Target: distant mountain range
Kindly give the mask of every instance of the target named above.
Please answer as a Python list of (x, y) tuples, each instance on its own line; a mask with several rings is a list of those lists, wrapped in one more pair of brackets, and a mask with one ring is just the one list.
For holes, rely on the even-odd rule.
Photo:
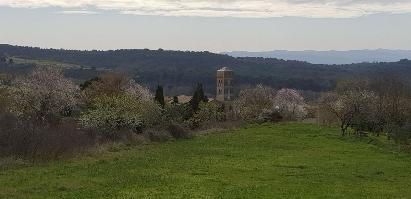
[(402, 59), (411, 59), (411, 50), (397, 50), (378, 49), (374, 50), (360, 50), (338, 51), (315, 51), (311, 50), (303, 51), (292, 51), (280, 50), (260, 52), (235, 51), (231, 52), (224, 52), (221, 54), (226, 54), (235, 57), (253, 57), (274, 58), (288, 60), (293, 60), (304, 61), (315, 64), (347, 64), (367, 62), (396, 62)]

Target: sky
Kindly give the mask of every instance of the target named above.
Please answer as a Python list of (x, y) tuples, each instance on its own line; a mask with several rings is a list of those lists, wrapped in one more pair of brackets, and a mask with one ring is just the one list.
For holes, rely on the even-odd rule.
[(228, 51), (308, 50), (341, 50), (364, 49), (411, 49), (411, 0), (0, 0), (0, 43), (8, 44), (49, 48), (84, 49), (123, 49), (138, 48), (207, 51), (217, 52)]

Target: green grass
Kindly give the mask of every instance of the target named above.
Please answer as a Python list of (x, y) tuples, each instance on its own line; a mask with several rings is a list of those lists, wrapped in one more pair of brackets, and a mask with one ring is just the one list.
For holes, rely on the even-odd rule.
[(14, 63), (19, 64), (27, 64), (44, 65), (51, 65), (58, 66), (64, 68), (77, 68), (77, 69), (81, 67), (80, 65), (67, 63), (55, 61), (49, 60), (42, 60), (25, 58), (17, 57), (12, 57)]
[(187, 140), (145, 145), (123, 150), (114, 150), (101, 155), (66, 161), (59, 161), (40, 166), (11, 169), (0, 171), (0, 198), (397, 198), (411, 198), (411, 157), (408, 153), (394, 152), (382, 146), (352, 139), (343, 139), (339, 137), (338, 129), (320, 128), (311, 124), (277, 124), (251, 127), (219, 134), (206, 135)]

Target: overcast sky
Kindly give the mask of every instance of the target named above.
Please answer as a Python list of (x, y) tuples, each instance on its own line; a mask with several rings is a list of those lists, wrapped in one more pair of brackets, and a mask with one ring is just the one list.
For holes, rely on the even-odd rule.
[(391, 49), (411, 49), (411, 0), (206, 0), (41, 0), (0, 0), (0, 43), (45, 47), (79, 49), (158, 48), (182, 50), (206, 50), (215, 52), (239, 50), (260, 51), (284, 49), (285, 50), (331, 50), (370, 49), (382, 48)]

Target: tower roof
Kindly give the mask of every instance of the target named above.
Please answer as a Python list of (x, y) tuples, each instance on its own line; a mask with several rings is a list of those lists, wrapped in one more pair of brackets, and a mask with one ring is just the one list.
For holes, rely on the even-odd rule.
[(231, 69), (227, 67), (224, 67), (218, 70), (219, 71), (233, 71)]

